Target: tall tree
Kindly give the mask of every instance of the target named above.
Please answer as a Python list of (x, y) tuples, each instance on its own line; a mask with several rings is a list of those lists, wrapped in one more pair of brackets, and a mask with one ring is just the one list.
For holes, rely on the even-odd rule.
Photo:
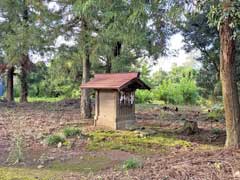
[[(165, 3), (162, 4), (157, 1), (153, 3), (143, 0), (137, 0), (129, 1), (121, 0), (117, 1), (113, 0), (102, 0), (98, 1), (86, 0), (75, 0), (73, 5), (68, 8), (74, 10), (73, 14), (66, 24), (68, 35), (74, 37), (75, 44), (80, 50), (79, 58), (81, 58), (83, 66), (83, 83), (89, 80), (90, 72), (122, 72), (132, 70), (132, 64), (136, 63), (138, 58), (149, 56), (155, 57), (165, 51), (166, 37), (170, 31), (168, 31), (166, 23), (164, 21), (166, 11), (163, 10), (166, 5)], [(89, 112), (88, 108), (89, 96), (88, 90), (82, 90), (81, 94), (81, 105), (82, 113), (81, 117), (88, 118)], [(157, 13), (157, 8), (161, 8), (161, 12)], [(149, 19), (153, 19), (150, 24)], [(157, 33), (153, 30), (157, 28)], [(90, 64), (94, 68), (90, 68)]]
[(14, 84), (14, 70), (15, 70), (14, 66), (12, 66), (10, 65), (7, 69), (7, 85), (6, 98), (8, 102), (13, 102), (14, 100), (14, 86), (13, 88)]
[(211, 10), (210, 19), (213, 25), (217, 25), (219, 29), (220, 43), (220, 74), (222, 85), (222, 89), (224, 101), (226, 128), (227, 137), (226, 138), (226, 147), (231, 147), (240, 148), (240, 111), (239, 98), (236, 79), (236, 62), (235, 55), (236, 57), (235, 44), (235, 40), (237, 36), (240, 18), (240, 14), (239, 10), (240, 6), (240, 2), (231, 0), (224, 0), (216, 6), (213, 6)]
[(27, 80), (29, 68), (31, 64), (30, 60), (30, 56), (37, 53), (42, 52), (43, 49), (47, 49), (49, 44), (53, 43), (55, 33), (53, 32), (53, 28), (56, 23), (57, 13), (56, 13), (48, 8), (48, 3), (44, 1), (39, 1), (35, 0), (31, 1), (23, 0), (16, 1), (12, 0), (2, 0), (0, 3), (0, 15), (1, 19), (0, 24), (1, 47), (4, 52), (4, 58), (9, 64), (16, 65), (20, 67), (21, 94), (20, 101), (27, 102), (28, 88)]
[[(219, 50), (220, 52), (220, 40), (219, 33), (216, 27), (209, 26), (208, 19), (208, 14), (210, 10), (212, 5), (214, 5), (213, 2), (202, 3), (201, 11), (186, 12), (184, 15), (184, 18), (181, 18), (179, 24), (178, 22), (178, 27), (183, 35), (185, 46), (185, 50), (189, 52), (191, 51), (200, 50), (200, 55), (197, 59), (202, 65), (200, 69), (199, 75), (197, 79), (198, 86), (201, 87), (201, 95), (207, 98), (212, 97), (216, 98), (216, 96), (221, 96), (220, 71)], [(238, 69), (240, 66), (240, 59), (236, 57), (236, 65)], [(240, 53), (240, 48), (236, 45), (236, 53), (239, 57)], [(240, 71), (236, 73), (238, 83), (240, 79)]]

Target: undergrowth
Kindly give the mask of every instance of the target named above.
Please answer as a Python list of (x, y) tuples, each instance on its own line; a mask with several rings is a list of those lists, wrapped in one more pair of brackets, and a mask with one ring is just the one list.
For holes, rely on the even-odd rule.
[(46, 142), (48, 145), (57, 145), (59, 143), (64, 143), (65, 141), (64, 137), (63, 137), (60, 135), (51, 135), (47, 137)]
[(123, 169), (127, 170), (132, 169), (138, 168), (142, 167), (142, 163), (140, 162), (141, 161), (135, 158), (131, 158), (129, 159), (125, 161), (124, 161), (123, 165)]
[(81, 134), (81, 132), (79, 128), (71, 127), (67, 127), (63, 130), (63, 135), (64, 133), (65, 137), (73, 137)]

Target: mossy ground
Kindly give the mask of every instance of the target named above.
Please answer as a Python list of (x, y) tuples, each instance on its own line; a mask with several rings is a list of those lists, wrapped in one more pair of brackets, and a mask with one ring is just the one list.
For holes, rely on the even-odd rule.
[(27, 168), (7, 167), (0, 167), (0, 180), (54, 180), (62, 180), (68, 179), (67, 177), (64, 179), (65, 175), (74, 174), (74, 176), (81, 177), (85, 175), (92, 174), (99, 171), (113, 166), (113, 163), (109, 158), (105, 157), (100, 157), (86, 156), (82, 159), (72, 159), (64, 162), (58, 161), (60, 160), (55, 161), (42, 169)]
[(172, 135), (165, 134), (161, 133), (156, 134), (156, 135), (144, 137), (139, 137), (135, 132), (129, 131), (102, 131), (98, 130), (90, 133), (91, 139), (87, 146), (88, 151), (89, 150), (110, 150), (115, 149), (125, 151), (142, 154), (147, 153), (165, 152), (168, 148), (176, 146), (185, 147), (191, 146), (191, 143), (184, 140), (177, 139), (177, 138)]
[(39, 179), (44, 180), (48, 180), (52, 179), (57, 180), (61, 180), (61, 178), (63, 174), (62, 172), (53, 171), (45, 170), (41, 170), (26, 168), (1, 167), (0, 168), (0, 180), (35, 180)]
[(105, 157), (102, 156), (102, 157), (85, 156), (84, 158), (80, 159), (75, 159), (68, 161), (65, 162), (57, 161), (54, 162), (47, 168), (51, 170), (62, 171), (72, 172), (87, 173), (93, 173), (103, 169), (105, 169), (112, 166), (112, 162), (109, 158)]

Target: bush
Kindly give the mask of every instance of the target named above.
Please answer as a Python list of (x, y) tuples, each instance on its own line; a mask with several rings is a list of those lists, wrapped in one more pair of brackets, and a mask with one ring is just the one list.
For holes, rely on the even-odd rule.
[(153, 98), (153, 95), (151, 91), (147, 90), (137, 90), (136, 93), (136, 103), (142, 104), (143, 103), (148, 103), (152, 102)]
[(66, 138), (67, 137), (71, 137), (76, 136), (81, 134), (81, 132), (79, 128), (70, 127), (66, 127), (68, 128), (65, 128), (63, 132)]
[(61, 142), (62, 143), (66, 142), (65, 141), (65, 140), (62, 136), (58, 135), (51, 135), (47, 137), (46, 142), (48, 145), (56, 145)]
[(140, 161), (136, 159), (132, 158), (127, 160), (123, 163), (123, 169), (129, 170), (127, 169), (133, 169), (141, 167), (142, 165)]
[(170, 80), (164, 80), (161, 85), (160, 85), (157, 87), (152, 91), (153, 93), (154, 100), (158, 100), (163, 101), (167, 103), (174, 104), (196, 104), (199, 97), (198, 93), (198, 89), (194, 81), (190, 79), (185, 78), (181, 78), (179, 82), (174, 82)]

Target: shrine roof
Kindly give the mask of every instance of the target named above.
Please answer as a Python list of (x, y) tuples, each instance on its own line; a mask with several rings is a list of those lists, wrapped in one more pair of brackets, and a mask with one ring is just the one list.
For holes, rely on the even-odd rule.
[(115, 73), (99, 74), (95, 74), (94, 78), (92, 79), (88, 82), (81, 85), (81, 88), (98, 89), (110, 89), (121, 90), (126, 88), (141, 89), (150, 89), (150, 87), (143, 82), (140, 78), (140, 73), (135, 72), (132, 72), (128, 73)]

